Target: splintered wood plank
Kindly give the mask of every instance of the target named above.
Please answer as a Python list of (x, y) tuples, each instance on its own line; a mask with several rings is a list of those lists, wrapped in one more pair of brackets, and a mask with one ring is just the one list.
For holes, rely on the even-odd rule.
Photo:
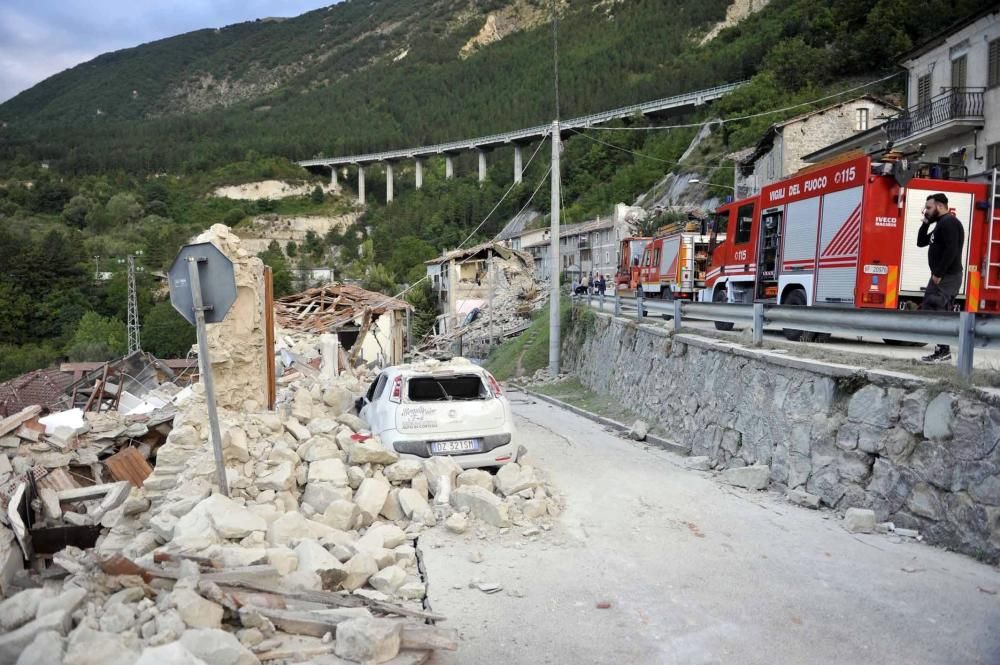
[(38, 405), (33, 405), (24, 408), (19, 412), (1, 420), (0, 421), (0, 437), (15, 430), (28, 420), (40, 415), (42, 408)]
[(136, 447), (126, 447), (105, 460), (105, 465), (113, 478), (119, 481), (129, 481), (134, 487), (142, 487), (145, 479), (152, 473), (152, 468)]

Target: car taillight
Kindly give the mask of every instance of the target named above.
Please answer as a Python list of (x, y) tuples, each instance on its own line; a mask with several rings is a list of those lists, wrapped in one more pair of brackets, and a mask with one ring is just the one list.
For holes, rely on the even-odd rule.
[(396, 403), (401, 403), (401, 387), (402, 381), (401, 376), (396, 376), (393, 381), (392, 389), (389, 400)]
[(491, 390), (494, 396), (498, 398), (502, 396), (502, 390), (500, 386), (491, 373), (487, 373), (488, 382)]

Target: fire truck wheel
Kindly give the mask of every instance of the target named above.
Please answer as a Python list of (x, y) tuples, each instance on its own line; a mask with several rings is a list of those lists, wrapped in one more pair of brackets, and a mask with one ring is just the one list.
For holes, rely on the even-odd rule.
[[(798, 341), (809, 342), (813, 341), (815, 337), (815, 333), (794, 329), (783, 329), (784, 336), (790, 341)], [(807, 300), (805, 291), (797, 288), (790, 292), (782, 304), (792, 306), (807, 306)]]
[[(718, 303), (727, 303), (727, 295), (725, 289), (720, 288), (714, 293), (713, 302)], [(734, 328), (734, 324), (731, 322), (722, 322), (716, 321), (714, 324), (717, 330), (724, 331), (730, 331)]]

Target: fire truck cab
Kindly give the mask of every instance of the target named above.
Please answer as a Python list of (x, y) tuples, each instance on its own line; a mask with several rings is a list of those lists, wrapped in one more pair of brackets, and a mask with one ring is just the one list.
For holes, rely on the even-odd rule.
[(927, 196), (940, 191), (949, 198), (949, 206), (965, 227), (964, 278), (958, 301), (966, 311), (1000, 311), (1000, 221), (995, 202), (996, 175), (992, 184), (914, 177), (918, 169), (904, 160), (874, 162), (867, 156), (800, 173), (763, 188), (759, 195), (721, 206), (716, 212), (713, 232), (727, 232), (727, 239), (714, 248), (702, 301), (835, 306), (892, 309), (917, 307), (930, 278), (926, 249), (915, 246)]
[(619, 249), (618, 262), (615, 278), (616, 289), (629, 290), (638, 289), (640, 273), (640, 264), (645, 248), (652, 238), (648, 237), (626, 237), (621, 240)]

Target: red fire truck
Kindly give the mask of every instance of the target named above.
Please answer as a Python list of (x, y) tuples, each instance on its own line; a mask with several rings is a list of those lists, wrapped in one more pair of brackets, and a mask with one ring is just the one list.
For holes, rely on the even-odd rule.
[(705, 282), (709, 261), (709, 251), (710, 237), (701, 228), (693, 231), (675, 229), (656, 236), (646, 246), (641, 263), (640, 278), (643, 295), (647, 297), (657, 297), (665, 299), (695, 299), (700, 291), (705, 288)]
[(616, 289), (625, 289), (634, 290), (638, 288), (640, 267), (640, 261), (646, 246), (650, 241), (650, 237), (627, 237), (620, 240), (619, 261), (615, 277), (615, 283)]
[[(721, 206), (714, 217), (713, 234), (726, 233), (726, 239), (714, 246), (705, 288), (699, 296), (702, 301), (749, 303), (754, 302), (889, 309), (917, 307), (930, 276), (926, 248), (918, 248), (915, 243), (927, 196), (939, 191), (947, 195), (952, 212), (961, 220), (966, 231), (963, 265), (966, 271), (958, 301), (965, 311), (1000, 311), (1000, 211), (997, 207), (997, 173), (991, 184), (913, 177), (921, 168), (902, 159), (875, 162), (865, 156), (800, 173), (762, 188), (761, 194)], [(803, 332), (786, 330), (789, 339), (802, 339)], [(731, 328), (733, 324), (716, 324), (721, 328)]]

